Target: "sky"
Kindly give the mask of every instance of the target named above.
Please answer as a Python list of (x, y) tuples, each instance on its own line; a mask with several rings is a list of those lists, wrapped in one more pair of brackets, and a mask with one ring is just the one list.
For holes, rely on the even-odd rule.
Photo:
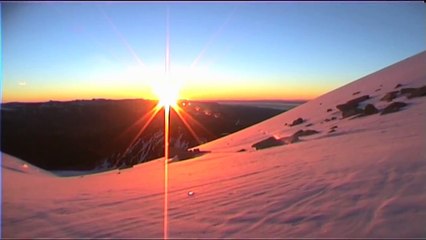
[[(420, 2), (365, 2), (361, 3), (329, 2), (29, 2), (25, 3), (9, 2), (1, 4), (2, 102), (20, 101), (24, 102), (102, 98), (115, 99), (136, 98), (155, 99), (154, 86), (158, 83), (168, 79), (180, 87), (179, 96), (184, 99), (201, 100), (252, 100), (269, 99), (306, 100), (311, 99), (418, 53), (426, 50), (426, 4)], [(165, 75), (166, 37), (169, 36), (170, 72), (167, 79)]]

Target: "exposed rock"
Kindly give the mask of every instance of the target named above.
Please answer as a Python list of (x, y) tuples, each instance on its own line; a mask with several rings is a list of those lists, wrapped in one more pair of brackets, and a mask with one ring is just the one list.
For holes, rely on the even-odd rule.
[(308, 123), (310, 124), (305, 125), (305, 127), (313, 126), (313, 123)]
[(395, 89), (401, 87), (402, 85), (398, 83), (395, 87)]
[(342, 112), (342, 118), (345, 118), (357, 115), (362, 113), (363, 112), (362, 109), (358, 108), (359, 107), (354, 107), (354, 108), (346, 110)]
[(367, 104), (362, 113), (355, 117), (355, 118), (359, 117), (362, 117), (378, 113), (380, 111), (372, 104)]
[(262, 140), (252, 145), (251, 147), (256, 149), (257, 150), (268, 148), (276, 146), (279, 146), (285, 144), (280, 140), (279, 140), (274, 137), (269, 137), (269, 138)]
[(398, 91), (391, 91), (393, 92), (389, 92), (385, 94), (386, 95), (379, 100), (384, 101), (385, 101), (389, 102), (393, 100), (393, 99), (397, 97), (398, 93)]
[(407, 96), (408, 99), (415, 98), (415, 97), (419, 97), (426, 96), (426, 86), (422, 86), (424, 87), (417, 88), (411, 93)]
[(329, 119), (325, 119), (325, 123), (326, 122), (332, 121), (338, 119), (336, 117), (332, 117)]
[(245, 149), (241, 149), (236, 152), (245, 152), (247, 150)]
[(400, 89), (400, 91), (401, 95), (405, 95), (413, 93), (416, 89), (417, 88), (404, 88)]
[(375, 92), (377, 92), (381, 90), (380, 88), (378, 89), (376, 89)]
[(355, 92), (351, 95), (356, 95), (362, 92), (358, 91), (356, 92)]
[(298, 118), (292, 122), (293, 123), (289, 125), (292, 126), (298, 125), (304, 122), (304, 119), (299, 117), (300, 118)]
[(330, 108), (326, 110), (328, 111), (326, 112), (331, 112), (333, 110)]
[(402, 102), (394, 102), (390, 104), (386, 107), (385, 107), (381, 113), (381, 115), (382, 115), (395, 112), (399, 111), (399, 110), (407, 105), (406, 103)]
[(171, 148), (170, 150), (171, 156), (174, 156), (173, 159), (179, 161), (197, 157), (202, 155), (206, 153), (208, 153), (208, 151), (202, 151), (198, 148), (196, 148), (192, 150), (179, 149)]
[(335, 129), (339, 127), (336, 125), (334, 126), (333, 126), (329, 129)]
[(347, 102), (347, 104), (358, 104), (370, 98), (370, 96), (368, 95), (363, 95), (363, 96), (353, 99)]
[(318, 131), (314, 130), (307, 129), (309, 130), (300, 130), (293, 134), (293, 136), (301, 137), (303, 136), (307, 136), (319, 133)]
[(200, 149), (198, 148), (196, 148), (192, 150), (192, 152), (199, 153), (200, 151)]
[(336, 130), (335, 129), (331, 129), (328, 133), (336, 132)]
[(365, 95), (360, 97), (359, 97), (346, 102), (347, 103), (341, 104), (336, 106), (337, 109), (341, 111), (345, 111), (353, 108), (358, 106), (359, 103), (368, 99), (369, 99), (369, 95)]
[(344, 104), (337, 105), (336, 108), (342, 112), (342, 117), (345, 118), (362, 113), (362, 111), (358, 106), (359, 103), (364, 101), (370, 98), (370, 96), (368, 95), (363, 95), (363, 96), (353, 99), (349, 101)]
[(367, 104), (363, 112), (364, 115), (370, 115), (375, 114), (379, 112), (377, 108), (372, 104)]

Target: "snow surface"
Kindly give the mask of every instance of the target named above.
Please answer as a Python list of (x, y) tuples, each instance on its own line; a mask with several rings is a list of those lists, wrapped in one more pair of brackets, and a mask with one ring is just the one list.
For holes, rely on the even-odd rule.
[[(389, 103), (379, 101), (382, 96), (400, 83), (405, 87), (418, 87), (426, 85), (426, 51), (342, 87), (282, 114), (239, 132), (197, 147), (212, 152), (190, 160), (170, 163), (169, 171), (169, 236), (175, 238), (236, 238), (343, 237), (426, 237), (426, 97), (408, 99), (401, 97), (394, 100), (409, 103), (402, 111), (385, 115), (378, 114), (354, 119), (342, 119), (335, 106), (358, 96), (369, 94), (373, 97), (361, 104), (373, 103), (381, 110)], [(2, 216), (2, 237), (9, 238), (63, 237), (76, 238), (86, 237), (97, 238), (163, 237), (164, 164), (162, 159), (138, 165), (133, 168), (79, 176), (59, 177), (6, 154), (2, 154), (3, 195)], [(313, 129), (321, 133), (301, 138), (301, 142), (256, 151), (251, 149), (251, 145), (270, 136), (282, 137), (290, 135), (300, 129)], [(299, 117), (307, 119), (305, 123), (291, 127), (283, 125)], [(336, 132), (329, 133), (330, 127), (337, 125)], [(337, 120), (323, 121), (335, 115)], [(352, 96), (355, 91), (361, 91), (360, 95)], [(304, 126), (309, 123), (314, 123), (309, 127)], [(328, 107), (334, 110), (327, 112)]]

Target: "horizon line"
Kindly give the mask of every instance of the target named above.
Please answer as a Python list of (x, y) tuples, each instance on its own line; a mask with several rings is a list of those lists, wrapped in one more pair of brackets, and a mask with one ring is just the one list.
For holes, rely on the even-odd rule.
[[(28, 101), (15, 101), (1, 102), (1, 104), (22, 103), (40, 103), (59, 102), (63, 103), (67, 102), (84, 101), (94, 101), (98, 100), (115, 101), (134, 100), (155, 101), (159, 101), (158, 99), (146, 98), (104, 98), (101, 97), (97, 98), (81, 98), (62, 100), (55, 100), (53, 99), (41, 101), (40, 100)], [(182, 101), (205, 102), (305, 102), (309, 101), (313, 99), (269, 99), (265, 98), (247, 99), (225, 99), (227, 98), (219, 99), (186, 99), (182, 98), (177, 101)]]

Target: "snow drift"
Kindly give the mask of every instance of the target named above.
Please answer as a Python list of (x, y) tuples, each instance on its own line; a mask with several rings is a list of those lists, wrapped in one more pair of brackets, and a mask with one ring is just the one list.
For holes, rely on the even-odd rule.
[[(190, 238), (308, 237), (426, 237), (426, 231), (426, 127), (426, 97), (420, 95), (410, 98), (411, 94), (426, 84), (426, 51), (367, 76), (275, 117), (239, 132), (197, 147), (210, 153), (186, 161), (174, 162), (169, 165), (169, 236)], [(75, 238), (86, 237), (96, 238), (163, 237), (163, 228), (164, 168), (162, 159), (135, 166), (131, 169), (70, 177), (58, 177), (13, 157), (3, 154), (2, 167), (3, 182), (2, 237), (8, 238), (65, 237)], [(356, 104), (354, 114), (346, 118), (336, 106), (365, 95), (369, 96)], [(256, 150), (252, 145), (272, 137), (281, 143)], [(407, 104), (391, 113), (382, 115), (385, 108), (394, 102), (402, 102)], [(367, 104), (373, 105), (377, 112), (365, 114)], [(396, 92), (391, 100), (381, 100), (388, 92)], [(291, 136), (295, 137), (295, 141), (283, 141)], [(299, 118), (298, 124), (291, 124)]]

